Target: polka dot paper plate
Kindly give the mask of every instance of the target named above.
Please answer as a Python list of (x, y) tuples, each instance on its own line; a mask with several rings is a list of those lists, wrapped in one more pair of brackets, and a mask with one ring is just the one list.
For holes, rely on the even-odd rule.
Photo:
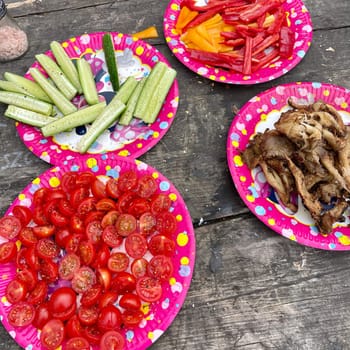
[[(141, 120), (134, 118), (129, 126), (114, 125), (103, 133), (88, 150), (88, 154), (97, 154), (113, 152), (118, 155), (136, 158), (143, 154), (159, 142), (171, 126), (177, 110), (179, 99), (178, 84), (176, 79), (156, 120), (153, 124), (145, 124)], [(59, 165), (64, 161), (81, 155), (76, 150), (76, 146), (79, 140), (86, 131), (87, 126), (81, 126), (69, 131), (60, 133), (52, 137), (44, 137), (38, 129), (18, 122), (17, 129), (20, 137), (28, 149), (43, 160), (53, 165)], [(118, 62), (118, 71), (121, 83), (125, 81), (127, 77), (132, 75), (139, 79), (147, 75), (158, 60), (168, 63), (159, 51), (144, 41), (135, 39), (127, 35), (119, 33), (112, 33)], [(108, 103), (114, 95), (107, 71), (104, 54), (102, 48), (102, 38), (104, 33), (93, 33), (67, 39), (62, 44), (69, 56), (74, 59), (84, 56), (91, 65), (95, 79), (98, 92), (101, 100), (105, 99)], [(74, 97), (73, 103), (80, 108), (86, 105), (85, 99), (81, 96)], [(39, 67), (38, 62), (34, 62), (33, 67)], [(28, 72), (25, 77), (30, 77)]]
[[(166, 40), (170, 49), (179, 60), (192, 71), (206, 78), (219, 82), (234, 84), (255, 84), (273, 80), (285, 74), (297, 65), (303, 58), (311, 45), (312, 37), (312, 26), (310, 14), (301, 0), (288, 0), (283, 4), (291, 30), (296, 34), (296, 40), (292, 57), (288, 59), (279, 59), (267, 66), (248, 76), (223, 69), (215, 68), (211, 66), (205, 65), (198, 61), (191, 58), (185, 48), (175, 27), (180, 11), (180, 5), (183, 0), (171, 0), (165, 12), (163, 25)], [(207, 0), (197, 0), (198, 7), (206, 4)]]
[(294, 214), (287, 210), (278, 200), (274, 192), (267, 183), (260, 166), (251, 171), (242, 159), (241, 154), (256, 133), (263, 132), (267, 129), (274, 129), (274, 124), (279, 118), (282, 111), (288, 110), (287, 101), (290, 96), (300, 104), (311, 104), (318, 100), (322, 100), (338, 110), (346, 124), (350, 124), (350, 91), (342, 87), (317, 82), (309, 83), (302, 82), (277, 86), (254, 97), (246, 103), (235, 117), (229, 130), (227, 144), (227, 159), (230, 171), (236, 188), (242, 199), (251, 211), (265, 224), (280, 235), (304, 245), (327, 250), (350, 250), (350, 209), (345, 212), (345, 222), (335, 224), (331, 233), (327, 235), (320, 234), (309, 213), (298, 198), (298, 210)]
[[(145, 349), (152, 345), (167, 329), (181, 309), (191, 282), (195, 259), (195, 239), (193, 227), (189, 212), (181, 196), (171, 182), (155, 169), (140, 161), (129, 158), (119, 157), (112, 153), (101, 155), (96, 155), (80, 157), (68, 162), (63, 162), (61, 166), (53, 167), (31, 182), (17, 197), (8, 210), (6, 214), (11, 214), (13, 207), (18, 204), (31, 206), (34, 192), (41, 187), (55, 188), (59, 185), (62, 174), (67, 171), (90, 171), (97, 175), (102, 181), (107, 176), (118, 178), (121, 172), (132, 169), (140, 175), (149, 174), (156, 180), (158, 186), (157, 193), (163, 193), (169, 196), (172, 202), (170, 210), (175, 216), (177, 220), (177, 230), (173, 236), (176, 244), (175, 253), (172, 259), (174, 269), (170, 279), (163, 283), (163, 293), (160, 300), (151, 304), (145, 302), (142, 307), (144, 318), (141, 322), (140, 326), (134, 329), (128, 329), (122, 330), (126, 340), (126, 349)], [(5, 328), (18, 344), (27, 350), (44, 350), (40, 344), (38, 331), (32, 325), (22, 328), (14, 328), (8, 323), (7, 318), (10, 306), (4, 295), (6, 286), (13, 278), (15, 274), (15, 267), (13, 263), (0, 265), (0, 318)], [(49, 286), (53, 291), (60, 282)], [(0, 243), (5, 240), (1, 237)], [(97, 350), (97, 346), (91, 348)]]

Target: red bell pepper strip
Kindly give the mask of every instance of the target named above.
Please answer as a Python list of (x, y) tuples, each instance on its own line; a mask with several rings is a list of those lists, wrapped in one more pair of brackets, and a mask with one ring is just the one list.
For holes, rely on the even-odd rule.
[(243, 73), (244, 75), (248, 75), (251, 74), (252, 56), (253, 42), (253, 38), (249, 36), (248, 35), (245, 39), (245, 49), (244, 54)]
[(201, 12), (213, 9), (217, 7), (220, 8), (220, 11), (224, 9), (224, 8), (238, 6), (246, 5), (250, 3), (250, 1), (244, 0), (211, 0), (207, 5), (203, 6), (197, 6), (196, 4), (196, 0), (185, 0), (181, 2), (181, 7), (186, 6), (193, 10)]
[(269, 11), (276, 9), (281, 6), (281, 4), (280, 0), (260, 0), (255, 3), (251, 4), (251, 6), (245, 10), (240, 13), (240, 19), (244, 22), (249, 23), (255, 20), (265, 13)]
[(224, 41), (223, 43), (226, 45), (234, 47), (241, 46), (245, 44), (245, 39), (243, 38), (240, 38), (236, 39), (229, 39)]
[(183, 32), (185, 32), (190, 28), (194, 27), (201, 24), (202, 23), (211, 18), (219, 12), (215, 9), (213, 9), (199, 14), (183, 28)]
[(273, 13), (274, 19), (273, 23), (266, 29), (266, 30), (268, 34), (278, 33), (283, 23), (285, 18), (286, 18), (285, 13), (285, 12), (282, 7), (280, 7)]
[(254, 56), (276, 43), (279, 39), (279, 34), (274, 34), (267, 37), (254, 48), (253, 52), (253, 56)]
[(239, 24), (235, 26), (235, 28), (236, 32), (240, 34), (243, 37), (253, 37), (257, 35), (259, 33), (263, 31), (263, 28), (257, 28), (251, 27), (247, 25), (241, 24)]
[(259, 61), (255, 63), (253, 58), (252, 73), (253, 73), (264, 67), (266, 65), (271, 62), (277, 57), (279, 56), (279, 50), (276, 48), (275, 48), (272, 50), (267, 54), (266, 55), (264, 54), (262, 58), (259, 59)]
[(224, 31), (220, 33), (221, 36), (226, 39), (230, 39), (234, 40), (240, 38), (240, 37), (237, 33), (232, 31), (228, 32), (229, 31)]
[(293, 31), (288, 27), (284, 26), (282, 26), (280, 32), (279, 48), (280, 52), (280, 56), (283, 58), (288, 58), (292, 56), (294, 47), (295, 39), (295, 35)]

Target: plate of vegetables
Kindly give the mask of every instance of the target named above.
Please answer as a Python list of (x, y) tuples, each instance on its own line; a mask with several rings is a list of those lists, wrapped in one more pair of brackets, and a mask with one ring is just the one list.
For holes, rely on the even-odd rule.
[(311, 45), (312, 37), (312, 25), (309, 12), (301, 0), (221, 0), (170, 0), (165, 13), (163, 26), (166, 40), (170, 49), (183, 64), (196, 73), (214, 81), (232, 84), (255, 84), (273, 80), (285, 74), (297, 65), (303, 58)]
[(227, 159), (233, 182), (242, 199), (256, 217), (277, 233), (300, 244), (324, 250), (350, 250), (350, 209), (348, 205), (349, 189), (348, 136), (349, 138), (350, 110), (349, 90), (343, 87), (319, 82), (297, 82), (274, 87), (255, 96), (244, 105), (234, 119), (229, 130), (227, 142)]
[(103, 155), (87, 155), (71, 160), (67, 164), (51, 168), (32, 181), (17, 197), (0, 221), (0, 311), (2, 323), (17, 343), (25, 349), (58, 349), (61, 345), (65, 349), (89, 349), (110, 350), (114, 344), (113, 349), (145, 349), (152, 345), (170, 325), (182, 306), (191, 282), (195, 258), (195, 236), (190, 215), (181, 196), (171, 182), (155, 169), (140, 161), (108, 153)]
[(136, 158), (145, 153), (163, 137), (170, 127), (175, 117), (179, 100), (176, 72), (159, 51), (147, 43), (130, 35), (115, 32), (109, 33), (88, 33), (59, 43), (55, 41), (50, 43), (50, 51), (36, 55), (36, 61), (29, 69), (24, 77), (8, 72), (3, 75), (5, 79), (1, 82), (0, 101), (9, 105), (4, 116), (17, 120), (17, 133), (28, 149), (43, 160), (53, 165), (57, 165), (83, 154), (99, 154), (112, 152), (118, 155)]

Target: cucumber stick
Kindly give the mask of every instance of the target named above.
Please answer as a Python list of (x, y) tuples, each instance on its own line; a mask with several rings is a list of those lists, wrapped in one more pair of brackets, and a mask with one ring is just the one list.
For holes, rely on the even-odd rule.
[(143, 115), (143, 121), (148, 124), (153, 123), (156, 119), (163, 105), (167, 95), (175, 79), (177, 72), (173, 69), (168, 66), (166, 70), (161, 78), (152, 95), (152, 96), (147, 105), (146, 111)]
[(106, 106), (106, 102), (102, 102), (97, 104), (83, 108), (73, 113), (54, 120), (51, 123), (47, 124), (41, 128), (42, 133), (45, 137), (54, 135), (56, 134), (84, 124), (92, 123), (103, 110)]
[(134, 90), (138, 84), (138, 82), (134, 76), (129, 76), (121, 86), (118, 92), (117, 91), (116, 97), (117, 99), (125, 104), (126, 104), (132, 94)]
[(147, 78), (142, 90), (134, 112), (134, 116), (140, 119), (143, 119), (143, 117), (146, 112), (147, 106), (158, 84), (168, 67), (164, 62), (158, 61), (151, 71)]
[(122, 115), (121, 116), (118, 122), (121, 125), (125, 125), (123, 126), (129, 125), (133, 117), (133, 114), (138, 100), (141, 92), (146, 80), (146, 78), (144, 78), (138, 82), (138, 84), (132, 93), (130, 97), (127, 102), (126, 108)]
[(55, 104), (57, 108), (61, 111), (63, 115), (71, 114), (77, 110), (77, 107), (68, 100), (56, 87), (51, 84), (37, 68), (30, 68), (29, 71), (34, 79), (41, 87)]
[(51, 117), (22, 108), (13, 105), (9, 105), (5, 111), (4, 115), (7, 117), (15, 120), (29, 125), (38, 127), (42, 127), (47, 124), (52, 122), (57, 119), (52, 117)]
[(70, 81), (75, 87), (80, 95), (81, 93), (82, 95), (82, 88), (80, 83), (79, 76), (77, 69), (73, 62), (64, 49), (60, 43), (56, 41), (51, 41), (50, 46), (51, 50), (59, 66), (63, 72)]
[(53, 106), (47, 102), (41, 101), (27, 95), (22, 94), (14, 92), (0, 91), (0, 102), (10, 105), (14, 105), (18, 107), (24, 108), (45, 115), (50, 115), (53, 110)]
[(33, 97), (36, 97), (28, 93), (28, 91), (24, 89), (20, 86), (10, 81), (2, 80), (0, 80), (0, 89), (5, 91), (14, 92), (20, 93), (26, 95)]
[(37, 54), (35, 57), (40, 64), (52, 80), (56, 86), (61, 92), (68, 100), (72, 100), (75, 95), (77, 94), (77, 90), (52, 58), (44, 54)]
[(94, 78), (89, 62), (87, 61), (83, 58), (82, 58), (78, 60), (77, 61), (77, 66), (79, 77), (83, 92), (85, 98), (88, 104), (91, 105), (99, 103), (99, 99)]
[(105, 56), (106, 63), (109, 75), (110, 75), (110, 80), (114, 91), (116, 92), (118, 91), (120, 86), (119, 79), (117, 63), (115, 53), (112, 35), (109, 33), (105, 33), (102, 39), (103, 49)]
[(114, 97), (101, 113), (95, 120), (88, 129), (86, 133), (80, 140), (77, 145), (77, 150), (81, 153), (85, 153), (93, 143), (103, 132), (105, 130), (112, 125), (123, 112), (126, 108), (125, 104), (118, 99), (116, 95)]
[(21, 88), (27, 91), (27, 95), (36, 97), (36, 98), (49, 103), (52, 103), (52, 100), (50, 98), (41, 87), (37, 83), (33, 81), (13, 73), (8, 72), (4, 72), (4, 77), (7, 81), (12, 82), (19, 86)]

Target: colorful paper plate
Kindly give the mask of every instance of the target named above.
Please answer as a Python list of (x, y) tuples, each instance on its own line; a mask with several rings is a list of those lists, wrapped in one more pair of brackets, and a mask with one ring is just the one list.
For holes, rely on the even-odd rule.
[[(163, 107), (154, 123), (146, 124), (135, 118), (129, 126), (115, 125), (104, 132), (88, 150), (88, 154), (112, 153), (123, 156), (137, 158), (156, 145), (169, 129), (175, 117), (179, 100), (178, 84), (176, 79), (170, 90)], [(64, 161), (80, 156), (76, 149), (78, 141), (86, 131), (86, 126), (79, 127), (67, 132), (63, 132), (51, 137), (44, 137), (39, 129), (18, 122), (17, 129), (20, 137), (28, 149), (43, 160), (53, 165), (60, 165)], [(128, 35), (112, 32), (118, 63), (118, 70), (121, 83), (131, 74), (138, 79), (148, 74), (157, 61), (162, 61), (169, 64), (159, 51), (144, 41), (135, 39)], [(108, 102), (114, 95), (109, 78), (102, 48), (102, 38), (104, 33), (93, 33), (71, 38), (62, 43), (69, 56), (74, 60), (83, 56), (90, 62), (94, 74), (97, 88), (101, 99), (105, 98)], [(85, 100), (79, 95), (72, 101), (79, 107), (86, 105)], [(37, 61), (32, 67), (40, 67)], [(29, 72), (25, 76), (30, 78)], [(52, 54), (47, 52), (48, 56)]]
[(298, 211), (293, 215), (281, 205), (272, 191), (259, 167), (251, 171), (242, 160), (241, 153), (246, 147), (253, 136), (259, 132), (274, 128), (274, 123), (279, 119), (281, 112), (288, 109), (287, 101), (290, 96), (301, 104), (310, 104), (320, 99), (336, 108), (341, 114), (346, 124), (350, 124), (350, 90), (341, 87), (323, 83), (309, 82), (281, 85), (268, 90), (254, 97), (246, 103), (235, 117), (229, 130), (227, 144), (227, 159), (232, 178), (238, 192), (242, 199), (251, 211), (265, 224), (280, 235), (304, 245), (327, 250), (350, 250), (350, 244), (350, 209), (345, 213), (346, 221), (335, 225), (333, 231), (327, 235), (320, 234), (310, 215), (301, 203), (300, 197), (298, 203)]
[[(124, 331), (126, 339), (126, 349), (145, 349), (152, 345), (166, 330), (182, 307), (191, 282), (195, 259), (195, 239), (193, 227), (189, 212), (181, 196), (171, 182), (155, 169), (140, 161), (128, 158), (122, 157), (110, 153), (102, 155), (83, 156), (75, 159), (64, 165), (51, 168), (35, 179), (19, 194), (5, 214), (10, 214), (14, 205), (20, 204), (27, 206), (31, 205), (34, 192), (41, 187), (47, 187), (56, 188), (60, 183), (60, 176), (67, 171), (81, 171), (88, 170), (102, 177), (104, 176), (119, 177), (119, 173), (125, 170), (134, 169), (140, 174), (151, 174), (156, 180), (158, 184), (158, 192), (166, 194), (171, 198), (172, 202), (171, 210), (177, 218), (178, 226), (177, 231), (174, 236), (176, 243), (176, 253), (172, 259), (174, 267), (173, 275), (165, 285), (162, 297), (158, 302), (144, 306), (145, 317), (140, 326), (132, 330)], [(14, 329), (7, 321), (10, 304), (5, 300), (5, 290), (7, 283), (15, 277), (15, 263), (0, 265), (0, 318), (5, 328), (18, 344), (27, 350), (43, 350), (38, 339), (38, 331), (32, 326)], [(5, 241), (0, 236), (0, 242)], [(92, 349), (97, 350), (97, 346)]]
[[(166, 40), (169, 47), (176, 57), (186, 66), (194, 72), (206, 78), (219, 82), (234, 84), (255, 84), (273, 80), (285, 74), (297, 65), (303, 58), (311, 45), (312, 37), (312, 24), (309, 12), (301, 0), (287, 0), (283, 5), (288, 17), (290, 24), (290, 28), (296, 33), (296, 41), (293, 54), (290, 59), (279, 59), (268, 66), (248, 76), (222, 69), (211, 67), (189, 57), (184, 45), (181, 41), (175, 27), (180, 11), (180, 5), (183, 0), (171, 0), (166, 9), (164, 17), (164, 22), (163, 26)], [(206, 0), (198, 0), (198, 5), (205, 4)]]

